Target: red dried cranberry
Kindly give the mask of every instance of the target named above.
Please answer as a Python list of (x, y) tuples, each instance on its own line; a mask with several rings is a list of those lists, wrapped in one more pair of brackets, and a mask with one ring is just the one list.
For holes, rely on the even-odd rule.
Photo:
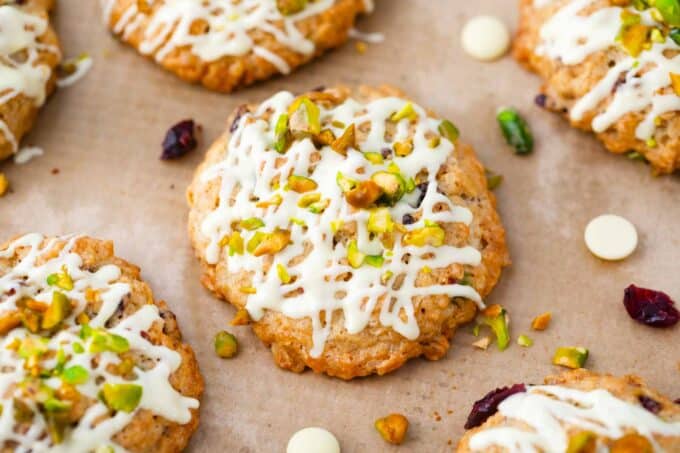
[(426, 195), (428, 189), (429, 183), (430, 182), (425, 182), (421, 183), (416, 186), (417, 188), (420, 192), (417, 202), (416, 207), (420, 207)]
[(168, 130), (162, 144), (163, 149), (161, 159), (165, 160), (178, 158), (195, 149), (197, 145), (197, 142), (195, 133), (197, 128), (193, 120), (185, 120), (176, 124)]
[(675, 400), (674, 403), (678, 405), (680, 405), (680, 398), (679, 398)]
[(653, 327), (670, 327), (676, 324), (680, 319), (680, 312), (674, 307), (674, 303), (667, 294), (659, 291), (636, 287), (635, 285), (631, 285), (625, 290), (623, 303), (628, 313), (632, 318), (641, 323)]
[(516, 384), (510, 387), (505, 387), (494, 390), (490, 392), (481, 399), (475, 402), (465, 425), (465, 429), (471, 429), (481, 425), (490, 417), (496, 413), (501, 402), (515, 394), (525, 392), (526, 388), (524, 384)]
[(662, 407), (661, 403), (651, 398), (641, 394), (638, 398), (641, 404), (645, 409), (654, 414), (658, 414)]
[(535, 104), (540, 107), (543, 108), (546, 106), (547, 100), (547, 96), (544, 94), (539, 94), (535, 97), (534, 102)]
[(414, 223), (415, 223), (415, 218), (410, 214), (404, 214), (402, 219), (402, 223), (405, 225), (410, 225)]

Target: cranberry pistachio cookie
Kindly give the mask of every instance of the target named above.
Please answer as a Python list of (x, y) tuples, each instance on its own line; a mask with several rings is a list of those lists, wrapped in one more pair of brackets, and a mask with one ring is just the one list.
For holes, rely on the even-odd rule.
[(296, 96), (282, 91), (259, 105), (241, 106), (231, 117), (229, 130), (210, 148), (189, 189), (189, 234), (204, 270), (203, 283), (216, 294), (249, 314), (256, 334), (270, 347), (277, 365), (301, 373), (306, 367), (345, 379), (395, 370), (410, 358), (423, 355), (434, 360), (444, 357), (457, 326), (471, 320), (499, 279), (501, 270), (508, 262), (504, 231), (495, 208), (495, 199), (488, 189), (484, 170), (470, 147), (459, 142), (457, 127), (412, 102), (394, 88), (338, 87)]
[(492, 391), (474, 405), (466, 426), (467, 432), (458, 445), (457, 453), (482, 452), (538, 452), (590, 453), (594, 452), (633, 453), (673, 452), (680, 451), (680, 406), (646, 385), (638, 376), (617, 377), (597, 374), (581, 369), (546, 378), (545, 385), (516, 385)]
[(61, 58), (61, 53), (56, 35), (49, 23), (49, 12), (54, 4), (54, 0), (0, 0), (0, 159), (7, 158), (18, 150), (20, 140), (32, 127), (39, 109), (56, 86), (56, 78), (55, 69)]
[(39, 234), (28, 234), (0, 246), (0, 402), (2, 409), (0, 420), (0, 446), (2, 451), (107, 452), (177, 452), (182, 450), (197, 427), (199, 400), (204, 387), (192, 349), (183, 343), (175, 317), (163, 302), (154, 300), (151, 290), (140, 278), (140, 269), (114, 256), (113, 243), (80, 236), (47, 238)]
[(517, 59), (546, 80), (541, 93), (536, 99), (538, 105), (565, 115), (574, 127), (593, 132), (611, 152), (648, 160), (657, 173), (671, 173), (680, 167), (680, 30), (680, 5), (677, 0), (662, 1), (632, 0), (520, 0), (521, 17), (514, 52)]
[(357, 16), (373, 9), (373, 0), (103, 0), (105, 18), (114, 34), (186, 81), (199, 82), (209, 89), (228, 92), (278, 74), (286, 74), (324, 52), (345, 42)]

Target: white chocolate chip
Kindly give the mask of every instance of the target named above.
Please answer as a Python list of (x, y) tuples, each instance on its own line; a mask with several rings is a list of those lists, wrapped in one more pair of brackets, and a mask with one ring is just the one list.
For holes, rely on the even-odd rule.
[(334, 435), (325, 429), (316, 427), (309, 427), (296, 432), (290, 439), (287, 446), (286, 453), (340, 453), (340, 446)]
[(638, 241), (638, 235), (635, 226), (628, 220), (619, 216), (607, 214), (594, 218), (586, 227), (584, 236), (587, 247), (593, 254), (602, 259), (607, 260), (621, 260), (631, 255), (637, 247)]
[(510, 34), (505, 24), (498, 19), (492, 16), (478, 16), (469, 20), (463, 28), (461, 35), (462, 46), (466, 53), (479, 60), (485, 61), (489, 61), (497, 59), (503, 56), (507, 51), (510, 45)]

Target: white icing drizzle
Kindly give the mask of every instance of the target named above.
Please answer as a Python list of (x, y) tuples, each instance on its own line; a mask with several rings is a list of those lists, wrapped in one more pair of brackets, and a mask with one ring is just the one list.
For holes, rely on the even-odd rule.
[[(255, 30), (272, 34), (278, 42), (293, 51), (306, 55), (312, 54), (315, 49), (314, 43), (306, 38), (297, 28), (296, 22), (321, 13), (334, 5), (336, 0), (318, 0), (311, 2), (300, 12), (292, 15), (283, 15), (278, 9), (275, 0), (241, 0), (237, 2), (230, 0), (149, 0), (149, 5), (155, 9), (153, 16), (149, 18), (139, 50), (144, 54), (150, 55), (155, 53), (155, 59), (160, 62), (177, 48), (189, 47), (194, 54), (205, 61), (213, 61), (226, 56), (242, 56), (252, 52), (271, 63), (281, 72), (285, 74), (291, 72), (287, 62), (271, 50), (257, 45), (249, 34)], [(139, 11), (137, 2), (131, 2), (130, 6), (121, 14), (120, 18), (113, 26), (114, 32), (126, 37), (138, 30), (147, 20), (147, 15)], [(191, 34), (191, 25), (200, 20), (209, 25), (209, 31), (201, 34)], [(116, 0), (103, 0), (105, 20), (110, 21)], [(364, 0), (366, 10), (371, 11), (373, 7), (372, 0)]]
[[(46, 95), (46, 84), (51, 75), (51, 68), (44, 64), (38, 64), (39, 52), (46, 51), (59, 55), (59, 48), (39, 43), (39, 38), (47, 31), (48, 23), (46, 19), (23, 11), (17, 5), (0, 5), (0, 105), (21, 94), (32, 99), (36, 106), (40, 106), (44, 103)], [(8, 140), (12, 146), (13, 152), (18, 151), (18, 141), (6, 123), (0, 119), (0, 131)], [(25, 53), (25, 58), (17, 58), (18, 53)]]
[[(446, 267), (456, 263), (475, 266), (481, 263), (481, 253), (472, 246), (460, 247), (404, 246), (398, 236), (391, 254), (379, 268), (364, 265), (357, 270), (346, 264), (347, 248), (342, 242), (334, 243), (331, 222), (340, 220), (346, 225), (356, 221), (358, 249), (367, 254), (381, 254), (382, 246), (378, 238), (370, 239), (366, 226), (370, 213), (366, 210), (352, 211), (336, 182), (338, 171), (349, 178), (360, 180), (377, 171), (386, 170), (390, 161), (380, 164), (370, 164), (360, 151), (350, 148), (346, 158), (326, 147), (320, 150), (320, 160), (312, 165), (309, 158), (318, 151), (310, 139), (294, 141), (285, 154), (285, 163), (277, 169), (277, 163), (283, 156), (273, 150), (274, 126), (280, 114), (284, 114), (295, 98), (290, 92), (280, 92), (261, 104), (256, 112), (242, 117), (228, 144), (225, 159), (207, 169), (200, 177), (204, 183), (220, 177), (220, 205), (206, 216), (201, 225), (201, 233), (210, 240), (204, 257), (211, 265), (227, 259), (230, 273), (250, 272), (256, 293), (248, 295), (246, 307), (253, 319), (260, 319), (266, 310), (273, 310), (294, 318), (311, 318), (313, 326), (313, 347), (309, 354), (316, 358), (321, 354), (330, 331), (331, 322), (322, 323), (322, 312), (328, 321), (336, 310), (342, 310), (346, 329), (351, 333), (361, 332), (371, 319), (374, 308), (381, 304), (379, 322), (413, 341), (419, 334), (412, 298), (420, 296), (440, 295), (469, 298), (483, 308), (482, 299), (472, 286), (457, 284), (417, 287), (415, 283), (418, 271), (427, 266), (433, 269)], [(436, 174), (454, 149), (452, 143), (444, 138), (435, 148), (430, 148), (426, 134), (436, 133), (440, 120), (429, 117), (423, 108), (413, 105), (419, 117), (413, 137), (414, 150), (409, 156), (393, 158), (404, 177), (414, 177), (423, 169), (427, 169), (429, 181), (420, 209), (410, 206), (421, 191), (417, 190), (389, 209), (392, 217), (399, 223), (404, 215), (423, 211), (420, 220), (406, 228), (413, 230), (424, 227), (426, 220), (439, 223), (460, 222), (469, 226), (473, 219), (470, 209), (454, 205), (448, 197), (438, 192)], [(409, 136), (409, 120), (399, 121), (392, 143), (385, 140), (386, 121), (409, 102), (399, 98), (389, 96), (366, 104), (350, 99), (329, 110), (321, 108), (322, 127), (331, 129), (339, 137), (346, 126), (370, 123), (370, 131), (359, 147), (363, 150), (382, 150)], [(264, 258), (248, 254), (228, 256), (228, 249), (220, 246), (221, 239), (230, 234), (232, 222), (252, 217), (263, 219), (267, 232), (278, 228), (291, 230), (291, 244), (273, 256), (272, 272), (263, 273)], [(279, 187), (284, 187), (290, 174), (310, 176), (318, 185), (317, 192), (331, 203), (321, 215), (297, 206), (299, 193), (272, 189), (271, 181), (279, 174)], [(380, 283), (381, 275), (389, 270), (394, 276), (405, 275), (404, 283), (395, 291), (390, 280), (387, 286)], [(278, 207), (257, 208), (251, 197), (269, 201), (277, 193), (283, 200)], [(277, 264), (284, 265), (297, 280), (289, 284), (282, 284), (276, 272)], [(311, 244), (311, 251), (302, 262), (289, 267), (289, 261), (304, 254), (305, 242)], [(291, 222), (291, 217), (304, 221), (308, 230)], [(255, 232), (243, 231), (245, 243)], [(268, 121), (261, 118), (267, 110), (273, 113)], [(345, 282), (341, 276), (351, 272), (352, 278)], [(435, 205), (445, 205), (445, 210), (435, 212)], [(408, 254), (411, 260), (406, 264), (401, 260)], [(230, 197), (235, 197), (235, 202), (230, 206)], [(289, 295), (297, 289), (301, 294)], [(423, 257), (432, 252), (433, 258)]]
[(481, 431), (472, 436), (469, 443), (471, 451), (485, 451), (493, 446), (503, 447), (510, 453), (527, 453), (541, 451), (549, 453), (561, 453), (567, 450), (568, 442), (568, 426), (590, 431), (600, 436), (616, 439), (624, 436), (626, 428), (632, 428), (650, 441), (657, 451), (662, 451), (653, 435), (670, 436), (680, 436), (680, 422), (667, 422), (638, 405), (621, 400), (605, 390), (583, 391), (561, 386), (547, 385), (528, 387), (526, 392), (513, 395), (502, 402), (498, 407), (499, 413), (508, 418), (520, 421), (528, 425), (532, 430), (509, 427), (492, 427)]
[[(613, 98), (606, 108), (593, 119), (592, 127), (595, 132), (603, 132), (628, 113), (636, 112), (643, 113), (646, 117), (636, 128), (636, 137), (641, 140), (651, 139), (655, 130), (655, 119), (662, 114), (680, 109), (680, 97), (674, 93), (664, 94), (659, 92), (671, 85), (669, 73), (680, 74), (680, 56), (670, 57), (663, 54), (667, 50), (679, 51), (680, 47), (671, 38), (666, 37), (664, 43), (653, 43), (650, 49), (642, 51), (638, 57), (626, 56), (616, 63), (608, 72), (587, 94), (577, 101), (569, 113), (573, 120), (580, 120), (613, 93)], [(615, 40), (622, 26), (621, 11), (626, 10), (641, 15), (642, 23), (648, 25), (658, 25), (652, 18), (650, 10), (640, 12), (631, 7), (609, 7), (600, 9), (589, 15), (582, 15), (583, 10), (596, 0), (571, 0), (559, 9), (540, 30), (541, 41), (536, 50), (537, 54), (560, 60), (566, 65), (580, 64), (592, 53), (605, 50), (616, 45)], [(534, 0), (534, 6), (541, 7), (551, 4), (553, 0)], [(625, 76), (623, 83), (619, 80), (621, 76)]]
[(39, 147), (33, 147), (27, 146), (21, 148), (14, 156), (14, 164), (23, 164), (27, 163), (34, 158), (40, 156), (44, 155), (44, 150)]
[(355, 28), (351, 28), (349, 34), (350, 38), (351, 38), (367, 42), (368, 43), (376, 44), (384, 42), (385, 38), (384, 34), (376, 32), (363, 32)]
[[(65, 320), (65, 326), (49, 339), (43, 339), (48, 350), (63, 349), (70, 359), (65, 366), (81, 365), (88, 373), (88, 379), (75, 387), (79, 392), (95, 401), (86, 411), (75, 428), (68, 431), (62, 443), (54, 445), (46, 434), (46, 421), (39, 411), (35, 411), (31, 429), (24, 433), (14, 432), (13, 397), (20, 397), (21, 392), (16, 386), (28, 376), (22, 360), (9, 345), (19, 340), (42, 337), (31, 333), (25, 327), (17, 327), (0, 339), (0, 402), (3, 408), (0, 418), (0, 445), (6, 442), (16, 442), (16, 452), (91, 452), (100, 447), (108, 446), (119, 452), (125, 450), (113, 442), (112, 437), (126, 426), (140, 409), (147, 409), (169, 420), (179, 423), (188, 423), (191, 418), (190, 410), (198, 407), (199, 403), (196, 399), (184, 397), (173, 388), (168, 377), (181, 365), (181, 356), (171, 349), (150, 343), (141, 335), (156, 321), (162, 321), (157, 306), (148, 304), (105, 331), (127, 338), (131, 350), (150, 359), (155, 365), (147, 371), (135, 366), (135, 380), (125, 380), (107, 370), (107, 366), (120, 364), (121, 359), (117, 354), (107, 351), (98, 353), (99, 363), (95, 368), (92, 361), (95, 354), (88, 351), (88, 339), (82, 339), (79, 335), (81, 327), (73, 322), (75, 317), (82, 312), (87, 303), (86, 290), (98, 290), (102, 308), (89, 324), (92, 328), (102, 328), (117, 309), (123, 298), (130, 293), (130, 285), (119, 281), (122, 272), (116, 265), (105, 265), (93, 272), (83, 268), (82, 258), (71, 250), (78, 238), (73, 236), (47, 240), (40, 234), (28, 234), (12, 242), (7, 249), (0, 251), (0, 258), (11, 258), (19, 248), (29, 248), (24, 258), (0, 276), (0, 314), (15, 309), (19, 300), (28, 298), (50, 304), (55, 288), (46, 283), (48, 275), (66, 270), (73, 280), (73, 290), (56, 288), (76, 304), (72, 314)], [(140, 385), (143, 390), (140, 403), (132, 413), (117, 411), (114, 416), (109, 416), (109, 409), (97, 399), (101, 379), (108, 383), (123, 383)], [(39, 258), (56, 247), (58, 241), (66, 241), (66, 245), (57, 255), (38, 265)], [(42, 379), (43, 384), (56, 389), (62, 384), (58, 376)], [(76, 353), (73, 346), (76, 342), (84, 346), (84, 352)], [(45, 359), (46, 365), (55, 364), (55, 359)]]
[(61, 88), (70, 86), (74, 84), (84, 77), (89, 71), (93, 65), (93, 59), (89, 56), (84, 56), (78, 58), (74, 60), (75, 70), (72, 74), (57, 80), (57, 86)]

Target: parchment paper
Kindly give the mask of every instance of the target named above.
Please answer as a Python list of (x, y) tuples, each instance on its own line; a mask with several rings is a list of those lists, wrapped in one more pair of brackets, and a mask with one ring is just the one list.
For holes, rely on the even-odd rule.
[[(360, 55), (351, 43), (286, 78), (280, 78), (232, 95), (219, 95), (182, 82), (113, 39), (104, 28), (98, 2), (91, 0), (60, 0), (55, 22), (68, 56), (88, 51), (95, 59), (93, 70), (80, 83), (56, 93), (47, 103), (34, 130), (24, 143), (42, 146), (47, 153), (25, 165), (0, 164), (11, 181), (14, 192), (0, 200), (0, 240), (28, 231), (58, 234), (77, 232), (115, 240), (118, 255), (139, 265), (158, 297), (166, 299), (177, 315), (186, 340), (195, 348), (207, 384), (201, 411), (201, 425), (190, 446), (192, 452), (284, 452), (288, 438), (299, 428), (322, 425), (337, 434), (344, 452), (452, 452), (472, 403), (492, 388), (518, 382), (536, 383), (558, 370), (549, 363), (556, 346), (581, 344), (591, 349), (590, 369), (617, 374), (638, 373), (663, 392), (680, 398), (678, 329), (656, 330), (635, 324), (622, 307), (623, 289), (632, 282), (660, 289), (680, 300), (677, 262), (680, 232), (680, 182), (678, 177), (653, 178), (646, 165), (608, 154), (591, 136), (569, 129), (563, 120), (532, 106), (540, 81), (507, 57), (494, 65), (475, 62), (460, 50), (459, 32), (466, 19), (481, 13), (496, 14), (514, 28), (517, 15), (515, 0), (378, 0), (375, 14), (358, 22), (360, 30), (384, 32), (387, 39)], [(345, 382), (310, 373), (298, 375), (280, 370), (249, 328), (233, 328), (242, 346), (238, 358), (222, 361), (213, 354), (212, 336), (227, 325), (234, 309), (214, 299), (199, 283), (199, 267), (187, 240), (184, 191), (208, 144), (223, 130), (229, 111), (245, 101), (259, 101), (282, 88), (296, 91), (334, 83), (392, 83), (407, 91), (415, 100), (454, 120), (487, 166), (506, 177), (497, 194), (514, 264), (486, 302), (503, 304), (511, 313), (513, 337), (528, 332), (535, 340), (534, 348), (524, 349), (514, 344), (502, 354), (493, 347), (484, 352), (473, 348), (470, 327), (460, 331), (448, 356), (439, 362), (415, 360), (391, 375)], [(623, 263), (602, 263), (589, 254), (582, 241), (584, 226), (593, 216), (608, 212), (624, 215), (638, 226), (642, 242), (637, 252)], [(494, 120), (495, 109), (508, 103), (523, 111), (535, 133), (537, 145), (533, 156), (518, 157), (504, 144)], [(160, 162), (160, 144), (167, 127), (184, 118), (194, 118), (205, 127), (201, 149), (176, 162)], [(400, 447), (388, 447), (373, 430), (373, 420), (390, 412), (404, 412), (412, 423), (407, 442)], [(554, 322), (545, 333), (529, 332), (530, 319), (546, 310), (554, 312)]]

